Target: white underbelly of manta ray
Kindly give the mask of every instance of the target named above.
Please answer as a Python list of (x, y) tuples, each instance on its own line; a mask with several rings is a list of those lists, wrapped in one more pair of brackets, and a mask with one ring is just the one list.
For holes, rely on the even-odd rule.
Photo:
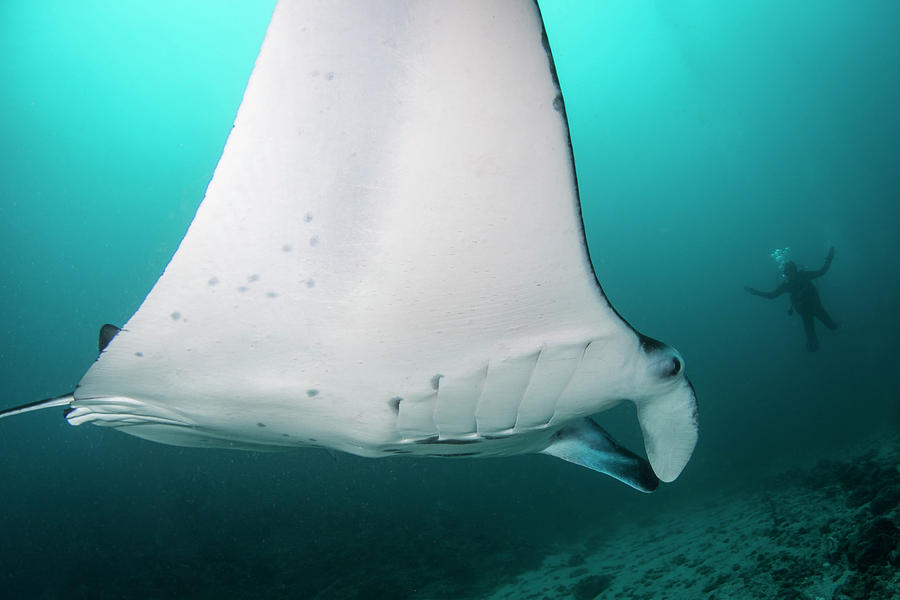
[[(231, 134), (204, 199), (176, 254), (137, 312), (120, 331), (104, 327), (101, 354), (72, 395), (4, 411), (0, 417), (52, 405), (67, 405), (70, 424), (95, 423), (161, 442), (181, 445), (259, 449), (316, 445), (364, 455), (494, 456), (542, 452), (607, 473), (645, 492), (678, 477), (698, 439), (696, 403), (678, 352), (636, 332), (613, 311), (595, 278), (585, 244), (565, 111), (537, 4), (530, 0), (416, 0), (282, 0), (275, 10)], [(620, 446), (589, 418), (627, 399), (635, 402), (650, 464)]]

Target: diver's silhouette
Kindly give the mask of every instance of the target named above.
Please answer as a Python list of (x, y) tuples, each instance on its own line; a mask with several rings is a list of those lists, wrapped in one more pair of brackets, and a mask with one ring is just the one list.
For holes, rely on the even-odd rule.
[(791, 306), (787, 314), (792, 314), (794, 310), (801, 315), (807, 339), (807, 349), (811, 352), (816, 351), (819, 345), (814, 326), (814, 318), (818, 318), (827, 327), (833, 331), (839, 326), (830, 316), (822, 305), (818, 292), (812, 280), (825, 274), (829, 268), (834, 256), (834, 248), (831, 247), (822, 268), (816, 271), (808, 271), (798, 268), (794, 262), (788, 260), (783, 269), (784, 281), (773, 292), (763, 292), (748, 286), (744, 288), (748, 293), (768, 298), (774, 298), (786, 292), (790, 292)]

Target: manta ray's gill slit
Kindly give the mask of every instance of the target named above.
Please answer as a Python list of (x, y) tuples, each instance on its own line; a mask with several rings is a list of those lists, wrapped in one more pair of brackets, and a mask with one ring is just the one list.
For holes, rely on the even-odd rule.
[(546, 423), (545, 426), (554, 422), (556, 415), (558, 404), (560, 400), (565, 394), (579, 369), (580, 368), (589, 348), (595, 342), (592, 340), (586, 343), (582, 349), (577, 363), (570, 373), (565, 385), (561, 389), (560, 393), (555, 397), (553, 405), (553, 409), (550, 417)]
[(479, 388), (478, 397), (475, 403), (474, 418), (476, 425), (476, 432), (480, 431), (480, 425), (478, 417), (484, 394), (486, 384), (490, 370), (490, 360), (488, 360), (485, 365), (483, 374), (482, 374)]
[(537, 368), (541, 358), (544, 354), (546, 343), (542, 343), (539, 349), (536, 353), (529, 377), (525, 387), (522, 392), (517, 403), (516, 416), (512, 429), (517, 430), (523, 402), (528, 392), (532, 385)]
[(438, 416), (438, 410), (440, 399), (440, 382), (444, 375), (439, 373), (433, 376), (430, 381), (430, 385), (434, 391), (433, 398), (433, 405), (431, 413), (431, 418), (434, 430), (438, 432), (438, 437), (440, 437), (441, 433)]
[[(421, 397), (408, 397), (402, 402), (398, 404), (398, 411), (394, 425), (394, 428), (400, 437), (401, 443), (411, 443), (423, 436), (430, 435), (434, 435), (435, 429), (432, 422), (430, 427), (426, 429), (421, 426), (422, 405), (426, 403), (433, 398), (433, 392)], [(428, 410), (429, 418), (432, 411)]]
[(430, 379), (430, 384), (433, 390), (439, 391), (440, 379), (445, 376), (442, 374), (436, 374)]

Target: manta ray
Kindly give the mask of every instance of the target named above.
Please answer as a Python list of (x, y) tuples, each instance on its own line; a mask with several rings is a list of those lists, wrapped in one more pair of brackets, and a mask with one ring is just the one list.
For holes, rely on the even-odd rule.
[[(399, 456), (478, 457), (544, 453), (605, 473), (645, 492), (679, 477), (699, 436), (696, 400), (679, 352), (634, 330), (613, 308), (601, 288), (588, 255), (565, 107), (539, 8), (533, 0), (283, 0), (277, 4), (231, 131), (205, 196), (175, 254), (134, 315), (121, 327), (103, 326), (98, 357), (72, 393), (1, 411), (2, 417), (55, 406), (64, 406), (67, 423), (101, 425), (153, 441), (182, 446), (263, 450), (316, 446), (368, 457)], [(621, 447), (592, 417), (628, 399), (634, 403), (648, 459)]]

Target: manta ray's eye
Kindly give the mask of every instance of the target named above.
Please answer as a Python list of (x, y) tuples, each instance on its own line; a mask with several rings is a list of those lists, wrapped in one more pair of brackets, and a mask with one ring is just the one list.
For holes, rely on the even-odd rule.
[(671, 363), (671, 369), (668, 376), (675, 376), (681, 371), (682, 365), (681, 361), (677, 357), (673, 357)]
[(667, 379), (677, 376), (682, 370), (683, 364), (680, 358), (676, 356), (672, 356), (671, 358), (660, 360), (652, 365), (651, 369), (655, 376), (661, 379)]

